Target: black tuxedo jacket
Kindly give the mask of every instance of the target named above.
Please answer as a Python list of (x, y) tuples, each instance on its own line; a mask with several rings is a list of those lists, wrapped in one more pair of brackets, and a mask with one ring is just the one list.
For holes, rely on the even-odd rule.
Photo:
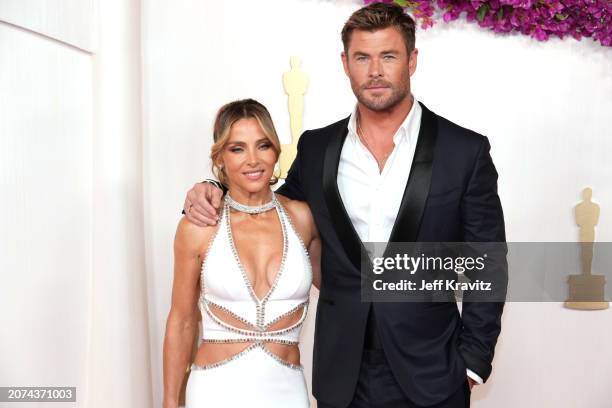
[[(352, 399), (359, 373), (367, 316), (371, 306), (375, 311), (379, 338), (392, 371), (407, 397), (418, 405), (430, 405), (442, 401), (466, 382), (466, 366), (486, 380), (490, 374), (495, 345), (500, 332), (503, 303), (464, 303), (461, 317), (455, 303), (366, 303), (361, 301), (360, 251), (362, 244), (347, 214), (346, 207), (352, 203), (343, 203), (336, 184), (340, 154), (347, 132), (348, 118), (323, 128), (304, 132), (299, 141), (297, 156), (279, 193), (293, 199), (305, 201), (309, 204), (322, 239), (322, 281), (316, 317), (313, 363), (313, 393), (317, 400), (334, 406), (346, 407)], [(422, 106), (423, 111), (416, 149), (407, 184), (402, 187), (404, 194), (390, 238), (391, 242), (505, 242), (503, 213), (497, 191), (497, 174), (489, 153), (490, 146), (487, 138), (450, 122)]]

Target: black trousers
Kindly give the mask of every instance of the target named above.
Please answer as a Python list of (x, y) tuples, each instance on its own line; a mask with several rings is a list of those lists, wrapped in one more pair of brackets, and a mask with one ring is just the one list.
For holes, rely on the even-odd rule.
[(353, 399), (348, 407), (335, 407), (318, 401), (317, 408), (470, 408), (470, 391), (467, 378), (465, 384), (445, 400), (432, 406), (425, 407), (414, 404), (404, 394), (396, 380), (388, 364), (383, 351), (384, 350), (365, 350), (363, 354), (358, 381)]

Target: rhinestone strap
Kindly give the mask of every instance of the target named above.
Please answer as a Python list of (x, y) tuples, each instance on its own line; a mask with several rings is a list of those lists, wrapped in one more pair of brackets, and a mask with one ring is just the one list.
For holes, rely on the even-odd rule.
[(309, 277), (311, 281), (313, 280), (312, 263), (311, 265), (310, 255), (308, 250), (302, 238), (288, 213), (282, 204), (279, 201), (279, 208), (282, 212), (287, 220), (289, 225), (296, 237), (297, 237), (303, 251), (304, 251), (309, 273)]
[(193, 364), (191, 366), (191, 370), (206, 370), (216, 368), (226, 364), (243, 356), (255, 348), (261, 346), (256, 342), (247, 347), (240, 352), (226, 359), (213, 363), (205, 365), (201, 365)]
[(306, 317), (308, 308), (309, 300), (306, 301), (301, 303), (295, 307), (288, 311), (282, 314), (268, 323), (267, 325), (266, 323), (266, 329), (273, 325), (274, 324), (280, 321), (284, 318), (294, 313), (298, 310), (303, 307), (302, 313), (300, 318), (296, 324), (304, 321), (305, 317)]
[[(207, 267), (210, 254), (214, 243), (219, 233), (220, 228), (218, 224), (208, 244), (201, 267), (200, 274), (200, 287), (199, 306), (200, 312), (203, 317), (204, 313), (204, 306), (206, 290), (205, 281), (205, 272), (207, 271)], [(225, 217), (225, 213), (221, 213), (221, 217)]]
[(286, 345), (290, 346), (299, 345), (299, 341), (295, 341), (282, 339), (269, 338), (271, 339), (262, 339), (254, 337), (244, 337), (246, 338), (234, 339), (202, 339), (201, 343), (220, 344), (248, 343), (255, 342), (272, 343), (277, 344)]
[(260, 346), (262, 350), (263, 351), (272, 358), (279, 363), (284, 366), (295, 370), (301, 370), (304, 368), (300, 365), (298, 365), (290, 363), (277, 356), (277, 355), (268, 349), (262, 344)]
[(210, 305), (211, 305), (220, 310), (228, 314), (233, 318), (250, 327), (251, 328), (246, 330), (252, 330), (256, 328), (255, 324), (254, 324), (245, 318), (236, 314), (229, 309), (223, 306), (204, 298), (204, 302), (205, 302), (209, 310), (210, 310)]
[(256, 304), (256, 314), (257, 326), (263, 330), (265, 325), (265, 304), (275, 289), (281, 276), (284, 271), (288, 248), (288, 243), (287, 230), (282, 212), (274, 196), (275, 206), (277, 210), (283, 237), (283, 249), (281, 262), (273, 283), (265, 296), (261, 299), (258, 298), (246, 273), (246, 271), (240, 259), (236, 248), (231, 229), (231, 224), (229, 206), (227, 199), (224, 206), (226, 218), (226, 224), (227, 236), (229, 241), (233, 256), (240, 271), (243, 279), (251, 297)]
[(255, 206), (250, 206), (242, 204), (236, 201), (229, 194), (226, 194), (226, 203), (232, 208), (238, 211), (243, 212), (249, 214), (258, 214), (266, 212), (276, 207), (278, 202), (273, 191), (272, 194), (272, 199), (267, 203), (261, 205)]
[(224, 328), (228, 330), (242, 335), (256, 337), (258, 338), (267, 337), (279, 336), (295, 330), (300, 327), (303, 323), (305, 319), (305, 315), (297, 322), (290, 326), (282, 329), (270, 331), (265, 331), (264, 329), (257, 331), (239, 328), (232, 325), (221, 320), (213, 314), (208, 306), (207, 302), (204, 302), (204, 308), (206, 313), (215, 323)]
[(260, 348), (263, 352), (269, 356), (274, 360), (280, 364), (291, 369), (300, 371), (303, 370), (303, 366), (290, 363), (282, 359), (272, 352), (265, 347), (264, 343), (257, 341), (244, 349), (244, 350), (226, 359), (213, 363), (205, 365), (198, 365), (194, 363), (190, 366), (192, 371), (199, 370), (207, 370), (216, 368), (224, 365), (241, 357), (245, 355), (256, 348)]

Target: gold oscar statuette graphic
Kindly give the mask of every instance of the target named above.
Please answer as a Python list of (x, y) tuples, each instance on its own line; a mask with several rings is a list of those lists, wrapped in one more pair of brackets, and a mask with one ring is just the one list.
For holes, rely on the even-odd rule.
[(288, 108), (290, 117), (291, 139), (291, 143), (282, 145), (282, 150), (279, 162), (281, 173), (280, 178), (286, 178), (288, 171), (296, 156), (298, 140), (302, 130), (302, 126), (304, 106), (304, 95), (308, 86), (308, 77), (301, 67), (301, 60), (293, 55), (290, 59), (290, 70), (283, 74), (283, 84), (285, 92), (288, 96)]
[(605, 276), (592, 274), (591, 269), (594, 252), (595, 232), (595, 227), (599, 221), (600, 209), (599, 205), (592, 201), (592, 189), (587, 187), (583, 191), (583, 200), (575, 208), (575, 219), (580, 231), (579, 235), (581, 248), (581, 274), (577, 275), (570, 275), (568, 279), (569, 287), (569, 298), (565, 303), (565, 307), (572, 309), (583, 310), (599, 310), (609, 308), (609, 303), (604, 300)]

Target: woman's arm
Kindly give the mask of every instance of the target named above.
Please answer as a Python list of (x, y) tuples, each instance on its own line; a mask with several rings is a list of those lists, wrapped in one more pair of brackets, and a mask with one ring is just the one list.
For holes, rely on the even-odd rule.
[(198, 326), (198, 311), (197, 307), (199, 292), (199, 280), (202, 261), (202, 253), (210, 236), (209, 227), (203, 228), (196, 226), (183, 217), (179, 223), (174, 242), (174, 276), (171, 308), (166, 325), (163, 355), (163, 377), (164, 385), (163, 408), (177, 408), (180, 390), (185, 373), (190, 361), (193, 342)]

